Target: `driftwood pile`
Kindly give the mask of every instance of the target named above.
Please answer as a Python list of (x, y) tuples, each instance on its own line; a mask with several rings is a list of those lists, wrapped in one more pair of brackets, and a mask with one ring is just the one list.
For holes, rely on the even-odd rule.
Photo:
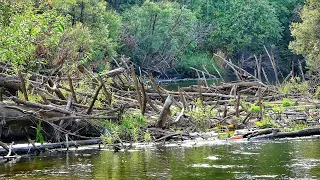
[[(26, 141), (33, 144), (33, 140), (37, 139), (39, 134), (42, 134), (47, 142), (58, 142), (72, 140), (88, 140), (89, 144), (93, 142), (101, 142), (95, 140), (106, 132), (100, 121), (109, 120), (119, 122), (123, 113), (138, 108), (144, 116), (151, 121), (148, 131), (156, 142), (172, 139), (177, 139), (181, 140), (195, 138), (188, 133), (199, 130), (193, 119), (188, 113), (197, 110), (195, 103), (199, 98), (201, 106), (207, 109), (216, 109), (217, 115), (206, 120), (208, 124), (208, 129), (219, 126), (225, 126), (225, 130), (229, 132), (228, 125), (232, 125), (236, 128), (244, 128), (253, 119), (261, 120), (263, 111), (262, 101), (269, 101), (281, 99), (285, 97), (299, 98), (302, 94), (280, 94), (276, 86), (264, 84), (260, 78), (253, 77), (251, 80), (226, 83), (219, 85), (209, 85), (204, 78), (199, 78), (198, 85), (180, 88), (176, 91), (170, 91), (158, 85), (150, 72), (145, 79), (137, 75), (134, 66), (130, 66), (122, 58), (119, 64), (116, 60), (117, 67), (105, 74), (96, 75), (81, 65), (71, 72), (64, 73), (56, 69), (50, 73), (45, 75), (29, 72), (22, 72), (14, 73), (13, 68), (5, 64), (0, 64), (0, 140), (0, 146), (9, 149), (2, 141), (9, 143), (13, 141)], [(260, 107), (260, 113), (254, 114), (244, 107), (243, 102), (251, 102)], [(91, 87), (91, 91), (86, 92), (80, 91), (79, 82)], [(179, 108), (181, 112), (172, 116), (172, 107)], [(166, 130), (170, 126), (180, 129), (179, 133)], [(41, 99), (32, 100), (30, 97), (35, 95)]]

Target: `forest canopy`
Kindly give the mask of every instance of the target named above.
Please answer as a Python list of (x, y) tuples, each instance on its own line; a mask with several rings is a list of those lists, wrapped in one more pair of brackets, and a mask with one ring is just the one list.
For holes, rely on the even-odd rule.
[[(216, 64), (222, 72), (225, 67), (213, 54), (218, 52), (227, 58), (239, 63), (239, 59), (250, 59), (246, 64), (238, 64), (246, 68), (250, 68), (253, 55), (261, 54), (266, 57), (265, 47), (273, 52), (277, 63), (284, 72), (290, 69), (287, 64), (302, 58), (298, 54), (306, 56), (310, 65), (317, 59), (316, 39), (317, 25), (318, 2), (309, 0), (302, 10), (300, 20), (299, 11), (303, 5), (303, 0), (247, 0), (211, 1), (204, 0), (184, 1), (158, 1), (124, 0), (36, 0), (32, 1), (20, 0), (3, 0), (0, 4), (0, 25), (2, 30), (0, 34), (0, 60), (13, 65), (22, 66), (28, 69), (43, 70), (43, 67), (50, 68), (66, 63), (75, 64), (85, 64), (97, 72), (103, 71), (116, 56), (125, 56), (130, 57), (132, 61), (143, 70), (159, 73), (173, 72), (193, 76), (189, 71), (189, 67), (201, 68), (206, 67), (212, 74), (216, 73), (211, 64)], [(292, 42), (290, 47), (295, 53), (288, 48), (290, 40)], [(313, 46), (309, 41), (314, 41)]]

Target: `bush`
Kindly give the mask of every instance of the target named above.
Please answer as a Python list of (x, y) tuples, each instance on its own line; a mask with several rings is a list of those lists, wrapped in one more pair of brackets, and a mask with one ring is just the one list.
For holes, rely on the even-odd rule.
[(282, 101), (282, 106), (284, 107), (295, 106), (296, 104), (296, 102), (292, 102), (290, 99), (286, 98), (285, 97)]
[(279, 91), (282, 93), (288, 94), (293, 93), (301, 93), (305, 94), (309, 93), (309, 87), (307, 82), (306, 81), (302, 81), (299, 77), (293, 77), (295, 78), (291, 78), (289, 81), (285, 82), (280, 86)]

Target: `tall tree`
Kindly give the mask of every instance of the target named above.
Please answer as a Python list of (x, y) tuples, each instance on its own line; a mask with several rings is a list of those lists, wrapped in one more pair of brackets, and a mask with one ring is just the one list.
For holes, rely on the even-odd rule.
[(193, 42), (197, 40), (196, 33), (197, 18), (193, 12), (180, 4), (167, 2), (155, 3), (147, 1), (140, 7), (135, 6), (123, 14), (124, 22), (124, 30), (125, 28), (124, 37), (125, 49), (127, 49), (126, 54), (134, 59), (140, 66), (152, 71), (155, 70), (162, 72), (172, 67), (173, 60), (181, 54), (183, 54), (187, 47)]
[(294, 39), (290, 44), (291, 49), (298, 54), (304, 55), (307, 59), (307, 63), (311, 69), (318, 70), (320, 69), (320, 28), (319, 24), (320, 20), (320, 0), (308, 0), (307, 3), (300, 12), (300, 16), (302, 21), (301, 23), (293, 23), (291, 27), (291, 32)]
[(291, 32), (294, 39), (290, 44), (291, 49), (298, 54), (305, 56), (307, 64), (311, 74), (312, 74), (311, 78), (316, 79), (315, 85), (318, 86), (320, 82), (319, 74), (320, 70), (320, 24), (319, 26), (320, 18), (320, 0), (307, 0), (307, 2), (304, 6), (300, 13), (300, 15), (302, 22), (298, 23), (293, 23), (291, 27)]

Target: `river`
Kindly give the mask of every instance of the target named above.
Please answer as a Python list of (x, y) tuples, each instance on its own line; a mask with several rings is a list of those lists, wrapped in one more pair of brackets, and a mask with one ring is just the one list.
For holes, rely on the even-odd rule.
[(184, 144), (179, 146), (153, 147), (141, 148), (137, 150), (114, 153), (108, 150), (83, 150), (67, 152), (58, 152), (30, 157), (24, 157), (14, 163), (0, 164), (0, 179), (48, 179), (52, 180), (57, 179), (292, 179), (320, 179), (320, 139), (308, 140), (281, 141), (249, 142), (240, 142), (220, 141), (199, 146), (196, 142)]

